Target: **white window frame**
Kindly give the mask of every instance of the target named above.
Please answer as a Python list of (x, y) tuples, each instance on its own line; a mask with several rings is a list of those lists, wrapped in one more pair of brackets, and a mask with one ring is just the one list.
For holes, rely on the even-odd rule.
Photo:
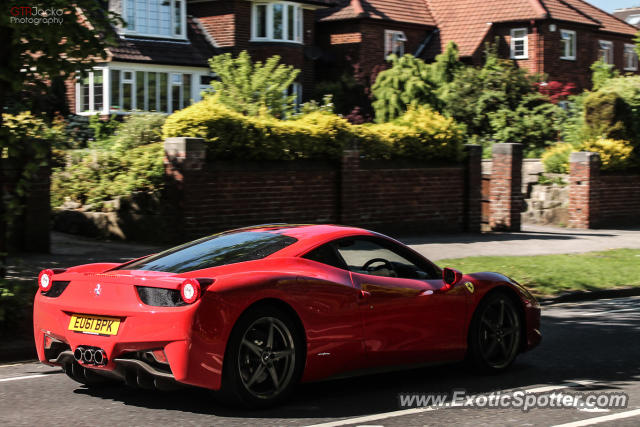
[[(153, 38), (173, 39), (186, 40), (186, 0), (166, 0), (170, 2), (170, 35), (165, 35), (149, 33), (142, 33), (137, 31), (134, 27), (126, 26), (120, 31), (124, 35), (132, 35)], [(175, 3), (179, 1), (180, 3), (181, 33), (179, 34), (175, 32)], [(128, 3), (132, 2), (134, 5), (134, 23), (135, 25), (136, 2), (141, 1), (141, 2), (146, 1), (148, 5), (148, 0), (122, 0), (123, 19), (127, 18), (127, 11)]]
[(396, 43), (401, 43), (401, 53), (396, 56), (403, 56), (405, 52), (405, 44), (407, 41), (407, 37), (403, 31), (395, 30), (385, 30), (384, 35), (384, 56), (386, 60), (391, 54), (395, 53), (392, 45)]
[(599, 55), (601, 50), (605, 50), (608, 51), (608, 55), (607, 53), (608, 58), (605, 60), (599, 56), (598, 60), (602, 60), (605, 64), (612, 65), (614, 64), (614, 44), (612, 41), (602, 40), (598, 40), (598, 53)]
[[(528, 53), (529, 49), (528, 42), (528, 28), (515, 28), (511, 29), (510, 34), (511, 38), (510, 43), (510, 55), (511, 59), (528, 59)], [(515, 45), (517, 41), (523, 41), (523, 55), (516, 55), (516, 49)], [(521, 37), (516, 37), (516, 33), (524, 31), (525, 35)]]
[[(562, 54), (560, 59), (567, 60), (577, 60), (577, 35), (576, 31), (572, 30), (561, 29), (560, 32), (562, 47)], [(568, 44), (565, 35), (572, 36), (572, 46), (573, 55), (567, 55), (567, 48)]]
[[(638, 71), (638, 56), (636, 50), (635, 51), (636, 45), (632, 44), (625, 43), (624, 48), (624, 71)], [(630, 67), (627, 54), (631, 50), (632, 65)]]
[[(98, 113), (103, 114), (108, 114), (106, 109), (109, 103), (106, 97), (109, 93), (109, 81), (110, 75), (107, 67), (98, 67), (93, 68), (89, 73), (88, 77), (89, 81), (89, 111), (81, 111), (82, 101), (82, 92), (81, 90), (82, 84), (79, 79), (76, 81), (75, 88), (75, 108), (76, 114), (89, 115)], [(103, 80), (103, 95), (103, 108), (100, 110), (95, 110), (95, 105), (94, 74), (102, 72)]]
[[(277, 1), (269, 2), (262, 1), (258, 2), (254, 2), (252, 6), (251, 21), (251, 42), (267, 42), (290, 43), (303, 44), (304, 40), (304, 16), (302, 4), (285, 1)], [(283, 21), (282, 29), (283, 39), (276, 39), (274, 36), (273, 5), (283, 5), (283, 13), (282, 17)], [(266, 6), (266, 37), (258, 37), (258, 27), (257, 12), (259, 6)], [(294, 24), (293, 40), (287, 38), (289, 33), (289, 20), (288, 18), (290, 6), (293, 7), (294, 17), (293, 26)]]
[[(203, 67), (169, 66), (150, 64), (140, 64), (115, 62), (94, 67), (90, 73), (103, 72), (103, 109), (95, 111), (94, 99), (93, 74), (89, 74), (90, 88), (90, 94), (89, 103), (90, 111), (80, 111), (81, 103), (80, 81), (76, 82), (75, 91), (75, 110), (77, 115), (107, 115), (114, 114), (125, 115), (148, 110), (149, 97), (148, 86), (148, 72), (167, 73), (166, 111), (159, 111), (153, 108), (158, 112), (171, 114), (173, 105), (171, 74), (190, 74), (190, 91), (186, 94), (182, 89), (182, 106), (187, 107), (186, 102), (192, 99), (195, 103), (202, 99), (200, 91), (200, 76), (211, 76), (210, 69)], [(132, 110), (122, 110), (123, 93), (122, 86), (124, 82), (124, 72), (132, 72), (132, 81), (126, 83), (132, 85), (132, 99), (131, 104)], [(118, 95), (118, 109), (111, 109), (111, 74), (114, 70), (120, 72)], [(144, 105), (137, 106), (137, 80), (136, 73), (140, 71), (145, 71), (145, 84)], [(160, 90), (159, 77), (156, 79), (156, 107), (161, 105), (160, 98), (162, 94)], [(179, 85), (183, 85), (182, 79)]]

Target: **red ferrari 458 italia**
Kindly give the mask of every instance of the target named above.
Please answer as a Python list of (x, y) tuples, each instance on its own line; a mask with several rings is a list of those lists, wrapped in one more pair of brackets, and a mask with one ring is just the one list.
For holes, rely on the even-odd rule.
[(291, 225), (275, 224), (232, 230), (122, 264), (104, 263), (41, 271), (34, 306), (34, 335), (40, 362), (63, 367), (70, 378), (91, 387), (116, 379), (141, 388), (168, 388), (180, 383), (216, 390), (226, 400), (252, 407), (264, 407), (283, 401), (297, 383), (378, 370), (465, 360), (483, 371), (500, 371), (508, 367), (519, 353), (535, 347), (540, 341), (540, 308), (534, 297), (514, 280), (497, 273), (466, 273), (440, 268), (406, 246), (386, 236), (357, 228), (327, 225)]

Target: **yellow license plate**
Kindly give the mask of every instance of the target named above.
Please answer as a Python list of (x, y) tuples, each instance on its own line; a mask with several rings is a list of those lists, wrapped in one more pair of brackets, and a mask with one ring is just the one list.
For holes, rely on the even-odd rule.
[(68, 329), (74, 331), (92, 334), (107, 335), (116, 335), (118, 331), (121, 319), (108, 317), (74, 314), (71, 318)]

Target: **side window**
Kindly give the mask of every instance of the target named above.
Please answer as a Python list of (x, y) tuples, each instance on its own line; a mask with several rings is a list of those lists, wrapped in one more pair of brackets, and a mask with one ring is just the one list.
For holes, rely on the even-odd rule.
[(347, 269), (346, 266), (335, 250), (332, 244), (326, 244), (313, 250), (306, 254), (303, 258), (307, 259), (331, 266), (342, 269)]
[(420, 267), (403, 255), (397, 250), (392, 250), (390, 244), (379, 242), (369, 239), (362, 239), (355, 238), (342, 240), (337, 243), (337, 251), (346, 263), (349, 270), (357, 273), (387, 277), (395, 277), (409, 279), (426, 280), (434, 277), (434, 272), (430, 272), (425, 266)]

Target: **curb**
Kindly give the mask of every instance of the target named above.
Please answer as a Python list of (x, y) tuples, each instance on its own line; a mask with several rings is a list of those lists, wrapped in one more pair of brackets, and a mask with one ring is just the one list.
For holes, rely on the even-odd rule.
[(620, 298), (636, 296), (640, 296), (640, 287), (635, 287), (631, 288), (609, 289), (603, 290), (570, 292), (556, 297), (539, 299), (540, 305), (544, 306), (562, 303), (573, 302), (592, 301), (602, 299)]

